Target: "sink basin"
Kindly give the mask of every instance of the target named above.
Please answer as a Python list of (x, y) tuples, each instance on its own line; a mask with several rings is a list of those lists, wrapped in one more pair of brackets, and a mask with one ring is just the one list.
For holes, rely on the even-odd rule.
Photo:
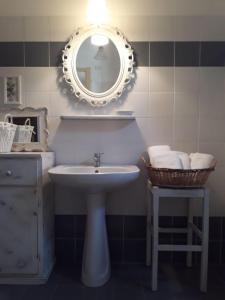
[(55, 183), (62, 185), (74, 187), (78, 189), (85, 189), (86, 191), (93, 192), (108, 191), (117, 188), (126, 184), (132, 181), (137, 178), (139, 173), (139, 169), (134, 165), (114, 166), (103, 166), (96, 168), (92, 166), (76, 166), (64, 165), (60, 165), (48, 171), (50, 176)]
[(109, 251), (107, 233), (105, 218), (105, 213), (106, 193), (133, 182), (138, 176), (140, 171), (138, 167), (133, 165), (111, 166), (102, 166), (96, 168), (92, 166), (86, 166), (60, 165), (48, 171), (51, 179), (54, 183), (75, 188), (81, 190), (86, 194), (87, 202), (87, 215), (85, 239), (82, 266), (82, 280), (85, 285), (91, 287), (97, 287), (103, 285), (109, 280), (111, 272)]

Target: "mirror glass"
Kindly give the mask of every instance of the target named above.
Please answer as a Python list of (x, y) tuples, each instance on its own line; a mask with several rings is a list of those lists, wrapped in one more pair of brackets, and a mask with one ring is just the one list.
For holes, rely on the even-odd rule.
[(73, 75), (77, 75), (81, 84), (88, 90), (94, 93), (102, 93), (107, 91), (114, 86), (117, 80), (120, 73), (121, 64), (120, 57), (119, 53), (114, 43), (107, 36), (103, 35), (94, 35), (84, 40), (79, 49), (77, 55), (74, 59), (73, 66)]
[(31, 137), (31, 143), (35, 143), (40, 142), (40, 135), (38, 123), (38, 117), (29, 117), (29, 118), (25, 116), (26, 117), (22, 116), (16, 117), (18, 116), (12, 116), (12, 120), (13, 124), (20, 125), (24, 126), (25, 123), (28, 118), (30, 121), (30, 125), (33, 126), (33, 131)]

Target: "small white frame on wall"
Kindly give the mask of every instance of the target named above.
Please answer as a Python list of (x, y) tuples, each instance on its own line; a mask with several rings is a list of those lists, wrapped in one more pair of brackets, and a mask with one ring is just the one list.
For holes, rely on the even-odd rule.
[(4, 104), (9, 105), (20, 105), (22, 104), (21, 91), (21, 76), (19, 75), (11, 76), (5, 76), (4, 79)]

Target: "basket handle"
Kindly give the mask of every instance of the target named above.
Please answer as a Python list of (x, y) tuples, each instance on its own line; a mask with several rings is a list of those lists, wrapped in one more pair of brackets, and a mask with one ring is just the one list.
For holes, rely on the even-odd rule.
[(31, 126), (31, 123), (30, 118), (27, 118), (24, 124), (26, 126)]
[(4, 122), (7, 123), (7, 122), (13, 124), (12, 116), (9, 112), (8, 114), (6, 114), (4, 118)]
[(141, 156), (140, 158), (144, 163), (146, 166), (149, 165), (149, 164), (144, 157), (145, 156)]

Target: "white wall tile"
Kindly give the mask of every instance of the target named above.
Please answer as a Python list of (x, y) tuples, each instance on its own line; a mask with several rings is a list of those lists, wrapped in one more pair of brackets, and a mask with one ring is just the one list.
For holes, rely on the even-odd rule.
[(202, 17), (201, 18), (201, 24), (200, 39), (203, 41), (224, 41), (225, 39), (225, 26), (224, 28), (225, 20), (225, 16), (204, 16)]
[(14, 41), (12, 42), (19, 41), (24, 41), (24, 25), (23, 18), (21, 17), (2, 17), (1, 15), (0, 20), (0, 41)]
[(175, 117), (182, 117), (180, 116), (189, 117), (196, 117), (197, 119), (198, 113), (198, 101), (199, 99), (198, 94), (194, 93), (175, 93)]
[(130, 16), (120, 16), (112, 15), (109, 17), (109, 21), (108, 23), (115, 27), (119, 28), (124, 34), (128, 41), (147, 41), (151, 40), (151, 29), (149, 25), (149, 21), (150, 17), (148, 16), (134, 16), (136, 15)]
[(161, 92), (172, 93), (174, 90), (174, 68), (168, 67), (151, 67), (150, 70), (150, 91), (151, 93), (158, 92), (163, 93)]
[(172, 118), (152, 117), (150, 118), (149, 119), (149, 137), (150, 143), (151, 145), (156, 144), (162, 144), (167, 143), (165, 144), (170, 144), (172, 143), (173, 125), (172, 127), (173, 123)]
[(49, 111), (50, 105), (49, 106), (50, 101), (50, 97), (48, 92), (43, 92), (39, 91), (41, 92), (26, 92), (25, 97), (26, 101), (26, 106), (37, 108), (44, 107), (48, 108)]
[(225, 142), (220, 143), (218, 142), (206, 142), (204, 143), (200, 142), (199, 147), (199, 152), (205, 153), (209, 153), (213, 155), (215, 158), (217, 162), (217, 167), (224, 167), (225, 165), (225, 154), (224, 156), (225, 150)]
[(134, 69), (135, 74), (134, 83), (132, 87), (131, 92), (149, 92), (149, 67), (139, 67)]
[(50, 21), (49, 17), (24, 17), (25, 35), (25, 41), (50, 41)]
[(199, 98), (199, 112), (201, 117), (207, 117), (211, 118), (212, 117), (216, 118), (216, 117), (220, 118), (225, 117), (225, 100), (224, 93), (221, 93), (221, 91), (213, 90), (209, 93), (210, 92), (201, 92)]
[(189, 142), (194, 143), (192, 142), (197, 142), (198, 132), (197, 130), (198, 126), (198, 121), (197, 117), (185, 117), (181, 116), (183, 117), (176, 117), (174, 120), (174, 141), (177, 142), (177, 141), (184, 142)]
[(190, 141), (184, 142), (186, 141), (177, 141), (173, 142), (172, 147), (172, 149), (179, 151), (182, 151), (188, 153), (197, 152), (198, 150), (198, 145), (196, 140), (192, 142)]
[(212, 93), (221, 91), (221, 93), (224, 93), (225, 89), (225, 68), (219, 67), (201, 67), (200, 70), (200, 88), (199, 86), (200, 93), (203, 92), (208, 93)]
[(174, 109), (174, 94), (172, 93), (151, 93), (150, 96), (149, 111), (149, 115), (152, 117), (172, 117)]
[(173, 41), (175, 38), (175, 17), (171, 16), (151, 16), (149, 19), (148, 27), (150, 28), (150, 33), (151, 41)]
[(25, 85), (24, 87), (27, 92), (49, 92), (52, 85), (52, 79), (50, 75), (50, 68), (44, 67), (31, 67), (27, 68), (24, 68), (24, 77)]
[(81, 27), (83, 23), (84, 22), (80, 20), (78, 16), (51, 16), (50, 19), (50, 40), (53, 41), (67, 41), (78, 27)]
[(149, 99), (149, 95), (150, 94), (141, 92), (142, 93), (137, 93), (129, 92), (126, 97), (122, 96), (122, 98), (121, 96), (122, 104), (117, 106), (118, 109), (131, 110), (133, 111), (135, 116), (140, 117), (144, 117), (148, 116), (148, 109)]
[(213, 142), (217, 142), (221, 143), (225, 141), (225, 129), (224, 131), (225, 125), (225, 118), (216, 118), (204, 117), (206, 118), (200, 117), (200, 126), (199, 141), (202, 142), (209, 142), (209, 143)]
[(178, 41), (198, 41), (200, 40), (201, 24), (201, 18), (198, 16), (177, 16), (175, 19), (175, 40)]
[(176, 67), (175, 70), (175, 92), (192, 92), (196, 93), (199, 92), (199, 88), (200, 72), (198, 67)]

